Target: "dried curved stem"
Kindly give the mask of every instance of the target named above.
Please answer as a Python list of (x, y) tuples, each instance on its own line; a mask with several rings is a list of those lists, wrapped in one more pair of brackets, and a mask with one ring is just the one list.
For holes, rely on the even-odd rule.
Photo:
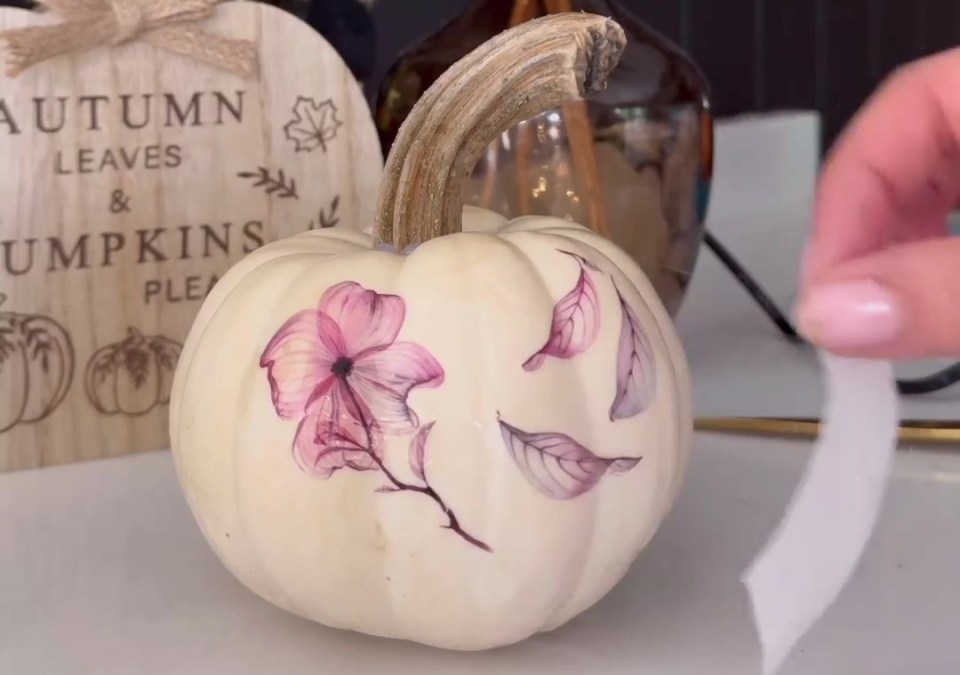
[[(584, 223), (603, 236), (609, 236), (609, 227), (605, 202), (594, 145), (594, 141), (586, 106), (582, 100), (565, 104), (562, 115), (568, 138), (570, 154), (577, 183), (585, 198), (583, 202), (586, 212), (586, 219)], [(571, 12), (573, 8), (571, 0), (545, 0), (546, 8), (549, 13)]]
[(583, 13), (564, 13), (539, 18), (501, 33), (456, 63), (429, 88), (402, 125), (386, 163), (378, 206), (377, 227), (379, 238), (398, 248), (462, 230), (463, 182), (489, 144), (502, 131), (538, 113), (577, 99), (604, 87), (626, 44), (623, 29), (611, 19)]

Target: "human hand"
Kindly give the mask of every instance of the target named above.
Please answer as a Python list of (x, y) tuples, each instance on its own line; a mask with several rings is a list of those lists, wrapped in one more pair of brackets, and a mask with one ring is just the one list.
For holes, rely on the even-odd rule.
[(829, 351), (848, 356), (895, 358), (960, 355), (960, 237), (948, 237), (946, 216), (960, 200), (960, 48), (921, 60), (899, 70), (885, 82), (857, 115), (831, 151), (821, 175), (815, 207), (813, 232), (804, 259), (800, 300), (795, 312), (801, 332), (812, 342)]

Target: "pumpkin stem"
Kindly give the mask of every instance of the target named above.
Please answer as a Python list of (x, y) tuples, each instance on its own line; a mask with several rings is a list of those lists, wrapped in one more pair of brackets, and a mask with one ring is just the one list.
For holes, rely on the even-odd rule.
[(7, 295), (1, 292), (0, 293), (0, 306), (1, 306), (7, 301), (8, 297)]
[(129, 326), (128, 329), (128, 338), (131, 342), (136, 343), (143, 341), (143, 336), (141, 331), (135, 327)]
[(563, 13), (542, 17), (509, 29), (480, 46), (446, 71), (423, 95), (401, 127), (386, 162), (377, 213), (377, 230), (380, 241), (392, 243), (397, 250), (440, 236), (462, 231), (463, 182), (474, 168), (483, 150), (503, 131), (535, 115), (604, 88), (607, 77), (617, 64), (627, 41), (621, 27), (611, 19), (584, 13)]

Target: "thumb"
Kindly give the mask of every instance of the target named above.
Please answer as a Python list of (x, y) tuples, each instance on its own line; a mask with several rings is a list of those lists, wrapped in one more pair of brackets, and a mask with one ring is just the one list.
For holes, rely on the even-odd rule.
[(848, 356), (898, 359), (960, 355), (960, 238), (926, 240), (900, 245), (833, 266), (828, 273), (819, 275), (805, 290), (795, 311), (801, 332), (813, 343), (828, 351)]

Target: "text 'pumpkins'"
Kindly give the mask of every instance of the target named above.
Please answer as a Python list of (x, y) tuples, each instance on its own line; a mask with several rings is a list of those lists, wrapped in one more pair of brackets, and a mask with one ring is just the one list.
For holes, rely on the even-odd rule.
[(618, 24), (589, 14), (560, 14), (521, 25), (493, 39), (454, 66), (425, 94), (401, 130), (387, 163), (375, 238), (354, 229), (333, 228), (302, 234), (262, 247), (233, 267), (208, 296), (192, 328), (177, 366), (171, 403), (171, 438), (179, 479), (203, 533), (226, 566), (248, 587), (277, 606), (330, 626), (466, 651), (501, 646), (559, 626), (598, 601), (620, 580), (672, 506), (684, 470), (692, 425), (687, 365), (670, 319), (639, 267), (611, 242), (579, 225), (553, 217), (526, 217), (509, 222), (489, 212), (462, 207), (461, 182), (496, 132), (603, 86), (625, 44)]

